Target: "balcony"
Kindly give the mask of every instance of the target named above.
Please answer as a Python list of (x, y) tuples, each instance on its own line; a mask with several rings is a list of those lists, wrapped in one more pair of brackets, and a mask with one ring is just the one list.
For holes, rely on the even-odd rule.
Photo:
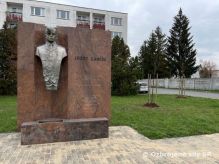
[(22, 20), (22, 13), (18, 12), (6, 12), (6, 21), (13, 22), (23, 21)]
[(105, 30), (105, 22), (100, 22), (94, 21), (93, 24), (93, 29), (96, 29)]
[(88, 28), (90, 28), (90, 21), (88, 20), (83, 20), (77, 19), (77, 27)]
[(94, 13), (93, 16), (93, 29), (96, 29), (105, 30), (105, 15), (96, 13)]

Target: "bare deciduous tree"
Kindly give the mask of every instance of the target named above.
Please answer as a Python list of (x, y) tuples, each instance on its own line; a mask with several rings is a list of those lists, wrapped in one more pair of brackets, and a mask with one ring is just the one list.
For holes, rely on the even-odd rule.
[(199, 73), (200, 77), (203, 78), (211, 78), (213, 74), (216, 69), (216, 64), (212, 61), (203, 61), (200, 68)]

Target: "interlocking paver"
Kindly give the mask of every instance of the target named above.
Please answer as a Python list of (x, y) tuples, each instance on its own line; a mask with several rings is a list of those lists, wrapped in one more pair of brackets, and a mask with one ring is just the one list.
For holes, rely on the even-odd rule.
[(219, 163), (219, 134), (206, 135), (186, 137), (155, 140), (151, 140), (143, 136), (130, 127), (122, 126), (110, 127), (109, 133), (111, 137), (104, 139), (89, 140), (47, 144), (22, 146), (20, 144), (20, 133), (8, 133), (0, 134), (0, 163), (24, 163), (57, 164), (61, 163), (72, 164), (72, 163), (77, 164), (88, 163), (92, 164), (101, 163), (99, 164), (108, 163), (122, 163), (126, 164), (129, 163), (133, 164), (134, 163), (138, 164), (151, 163)]

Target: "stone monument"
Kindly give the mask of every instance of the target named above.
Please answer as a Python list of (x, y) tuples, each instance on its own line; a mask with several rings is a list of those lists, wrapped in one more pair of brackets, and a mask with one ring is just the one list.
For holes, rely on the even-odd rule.
[[(104, 138), (108, 136), (108, 119), (110, 119), (111, 76), (111, 35), (109, 31), (97, 30), (92, 30), (84, 28), (62, 27), (58, 27), (55, 29), (47, 28), (43, 25), (37, 24), (20, 22), (18, 25), (18, 59), (17, 63), (18, 85), (18, 95), (17, 122), (18, 128), (21, 132), (21, 145), (58, 142), (88, 139)], [(46, 30), (46, 36), (44, 35)]]

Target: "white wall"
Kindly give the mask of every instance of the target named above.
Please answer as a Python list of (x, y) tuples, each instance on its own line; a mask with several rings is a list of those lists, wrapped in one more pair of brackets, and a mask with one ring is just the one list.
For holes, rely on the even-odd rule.
[[(127, 32), (128, 28), (127, 30), (128, 23), (127, 25), (128, 18), (126, 14), (110, 13), (106, 14), (108, 15), (108, 20), (106, 21), (107, 23), (107, 27), (106, 25), (107, 29), (109, 29), (110, 31), (121, 32), (122, 34), (122, 36), (125, 42), (127, 43)], [(111, 17), (123, 18), (122, 19), (122, 26), (117, 26), (111, 25)]]
[(7, 7), (6, 2), (5, 2), (1, 0), (0, 1), (0, 28), (2, 28), (4, 23), (6, 19), (6, 13)]
[[(219, 78), (194, 78), (190, 79), (185, 79), (185, 89), (200, 90), (219, 90)], [(158, 79), (158, 87), (174, 89), (179, 88), (179, 79)], [(142, 82), (148, 83), (148, 81), (147, 79), (139, 80), (139, 81)]]

